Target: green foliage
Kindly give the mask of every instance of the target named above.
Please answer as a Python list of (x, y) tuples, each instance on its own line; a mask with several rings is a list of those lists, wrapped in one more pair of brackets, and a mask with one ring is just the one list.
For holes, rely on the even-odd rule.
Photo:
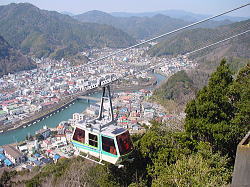
[[(196, 89), (193, 84), (193, 81), (192, 81), (184, 70), (182, 70), (169, 77), (167, 81), (154, 91), (153, 96), (156, 100), (156, 101), (167, 100), (173, 100), (180, 104), (181, 102), (181, 104), (185, 103), (187, 98), (189, 98), (195, 94), (196, 90)], [(163, 102), (158, 102), (161, 103)]]
[(167, 128), (160, 124), (153, 123), (153, 127), (142, 137), (139, 143), (139, 150), (143, 157), (146, 161), (147, 165), (147, 171), (151, 178), (154, 178), (160, 174), (163, 168), (165, 168), (167, 165), (175, 163), (178, 159), (180, 155), (187, 155), (191, 154), (194, 149), (195, 151), (196, 142), (191, 139), (182, 133), (175, 132)]
[[(208, 85), (199, 91), (195, 100), (193, 100), (187, 104), (186, 111), (186, 120), (185, 127), (187, 132), (195, 139), (199, 141), (207, 141), (211, 143), (214, 151), (219, 151), (226, 155), (228, 154), (232, 160), (234, 159), (237, 145), (244, 135), (250, 128), (248, 122), (240, 124), (241, 119), (237, 121), (237, 115), (240, 119), (242, 117), (249, 121), (249, 117), (244, 116), (248, 113), (249, 115), (249, 108), (246, 107), (245, 103), (249, 103), (249, 96), (245, 97), (249, 91), (248, 87), (249, 72), (246, 68), (242, 70), (235, 81), (233, 81), (232, 74), (224, 59), (221, 64), (211, 76)], [(240, 86), (238, 83), (241, 79)], [(241, 112), (244, 113), (242, 116)]]
[(110, 164), (108, 167), (103, 166), (99, 166), (96, 168), (94, 173), (98, 173), (98, 178), (102, 180), (97, 183), (101, 186), (108, 186), (108, 182), (114, 182), (116, 186), (194, 186), (192, 185), (201, 186), (220, 186), (228, 183), (230, 179), (230, 171), (227, 167), (228, 161), (227, 157), (223, 157), (218, 153), (213, 153), (211, 147), (208, 143), (198, 142), (194, 140), (185, 132), (178, 132), (171, 130), (163, 125), (156, 122), (152, 122), (152, 126), (141, 138), (134, 142), (135, 148), (134, 156), (135, 160), (132, 164), (126, 163), (124, 169), (118, 169)]
[(236, 79), (229, 89), (229, 94), (228, 94), (233, 105), (235, 109), (235, 114), (233, 118), (231, 120), (231, 129), (232, 127), (231, 133), (234, 138), (232, 139), (234, 140), (233, 145), (237, 144), (245, 135), (250, 129), (250, 122), (249, 124), (250, 118), (250, 86), (249, 88), (250, 82), (250, 64), (247, 64), (245, 67), (240, 70), (236, 78)]
[(218, 154), (211, 154), (205, 156), (209, 158), (204, 158), (201, 154), (197, 153), (190, 156), (189, 157), (185, 156), (180, 156), (176, 163), (164, 168), (159, 175), (155, 181), (154, 179), (152, 186), (178, 186), (182, 187), (189, 186), (221, 186), (226, 185), (229, 181), (230, 175), (228, 169), (226, 168), (227, 160)]
[(42, 186), (40, 184), (41, 182), (36, 178), (34, 179), (32, 179), (26, 182), (25, 186), (28, 187), (37, 187)]

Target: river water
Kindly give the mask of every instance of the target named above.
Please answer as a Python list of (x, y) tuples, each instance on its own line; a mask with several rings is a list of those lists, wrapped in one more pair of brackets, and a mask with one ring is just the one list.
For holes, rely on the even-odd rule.
[[(76, 100), (75, 103), (61, 111), (56, 113), (48, 118), (46, 118), (43, 120), (25, 128), (20, 128), (2, 133), (0, 135), (0, 146), (3, 145), (21, 141), (25, 139), (27, 135), (34, 135), (36, 131), (40, 129), (45, 125), (53, 128), (57, 126), (61, 121), (66, 121), (69, 119), (71, 119), (73, 114), (75, 113), (79, 113), (85, 110), (91, 103), (96, 103), (93, 101), (88, 102), (85, 100)], [(159, 74), (154, 74), (157, 78), (157, 80), (158, 84), (167, 78)], [(91, 95), (94, 97), (100, 97), (101, 95), (100, 93), (96, 93)]]

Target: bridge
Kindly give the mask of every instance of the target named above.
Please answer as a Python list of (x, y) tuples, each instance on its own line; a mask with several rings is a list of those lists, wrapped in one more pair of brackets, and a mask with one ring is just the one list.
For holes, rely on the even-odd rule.
[(87, 96), (80, 96), (76, 97), (79, 99), (83, 99), (96, 101), (100, 101), (100, 98), (93, 97)]

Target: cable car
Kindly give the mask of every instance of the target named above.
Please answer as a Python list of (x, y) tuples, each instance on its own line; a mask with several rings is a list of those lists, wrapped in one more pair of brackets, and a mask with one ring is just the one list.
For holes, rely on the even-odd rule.
[[(129, 158), (133, 150), (133, 145), (130, 137), (129, 130), (119, 127), (114, 119), (111, 97), (110, 88), (108, 81), (106, 82), (102, 80), (99, 85), (102, 86), (103, 93), (102, 93), (100, 109), (98, 118), (93, 120), (87, 121), (81, 121), (76, 124), (72, 137), (72, 143), (76, 150), (78, 151), (79, 155), (87, 159), (91, 160), (100, 164), (104, 161), (111, 163), (119, 167), (123, 167), (122, 162), (127, 161), (132, 161), (133, 159)], [(104, 116), (104, 101), (105, 99), (109, 100), (109, 116)], [(106, 97), (106, 88), (108, 92)], [(101, 85), (103, 83), (104, 86)]]

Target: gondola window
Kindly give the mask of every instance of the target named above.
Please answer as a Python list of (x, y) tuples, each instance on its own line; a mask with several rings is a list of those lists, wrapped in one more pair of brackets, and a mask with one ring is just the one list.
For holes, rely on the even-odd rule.
[(89, 145), (96, 147), (98, 147), (98, 140), (97, 135), (96, 135), (89, 133)]
[(119, 135), (116, 137), (119, 149), (120, 154), (123, 155), (124, 155), (130, 152), (131, 150), (132, 152), (133, 147), (130, 137), (129, 133), (128, 131), (124, 133), (120, 135)]
[(85, 131), (81, 129), (77, 128), (76, 129), (73, 137), (73, 141), (74, 140), (78, 142), (85, 143)]
[(117, 155), (117, 153), (114, 142), (114, 139), (108, 138), (106, 137), (102, 137), (102, 147), (103, 151), (110, 153), (114, 155)]

